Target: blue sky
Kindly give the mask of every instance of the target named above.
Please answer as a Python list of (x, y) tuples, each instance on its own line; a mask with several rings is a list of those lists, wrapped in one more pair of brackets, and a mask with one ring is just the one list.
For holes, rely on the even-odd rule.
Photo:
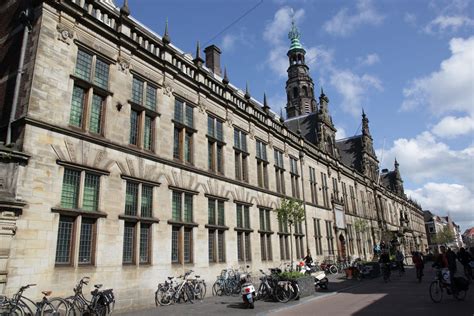
[[(301, 33), (301, 41), (307, 52), (306, 58), (317, 90), (322, 86), (330, 101), (330, 110), (340, 138), (348, 137), (360, 132), (360, 114), (363, 107), (368, 116), (375, 147), (382, 168), (392, 169), (395, 156), (399, 162), (406, 193), (428, 209), (440, 215), (450, 214), (463, 230), (474, 225), (474, 2), (465, 0), (445, 1), (394, 0), (390, 1), (270, 0), (167, 0), (130, 0), (129, 4), (132, 16), (157, 33), (162, 35), (167, 18), (172, 43), (185, 52), (195, 53), (196, 41), (200, 41), (202, 48), (214, 43), (222, 49), (221, 64), (227, 68), (230, 82), (243, 90), (247, 81), (252, 96), (261, 102), (265, 91), (273, 111), (279, 113), (285, 106), (286, 98), (285, 91), (286, 71), (288, 64), (286, 53), (289, 47), (288, 33), (292, 15)], [(123, 0), (116, 0), (116, 5), (121, 5)]]

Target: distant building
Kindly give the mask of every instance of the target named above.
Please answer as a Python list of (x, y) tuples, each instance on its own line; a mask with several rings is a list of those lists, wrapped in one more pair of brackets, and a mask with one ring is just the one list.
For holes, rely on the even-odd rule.
[(474, 247), (474, 227), (472, 227), (468, 229), (462, 234), (463, 241), (465, 245), (467, 248), (471, 248)]
[[(356, 258), (372, 259), (374, 244), (396, 240), (405, 253), (426, 248), (427, 243), (421, 206), (406, 198), (397, 160), (393, 171), (380, 173), (366, 114), (362, 113), (362, 134), (343, 140), (335, 140), (336, 132), (329, 109), (329, 99), (323, 92), (317, 97), (296, 26), (291, 28), (288, 70), (286, 120), (271, 111), (265, 96), (262, 103), (251, 97), (249, 89), (241, 90), (231, 84), (226, 70), (221, 70), (219, 48), (213, 45), (205, 48), (205, 60), (198, 44), (194, 57), (172, 44), (168, 27), (162, 35), (156, 34), (131, 17), (128, 5), (118, 9), (112, 1), (70, 0), (1, 1), (0, 11), (0, 138), (6, 145), (0, 146), (0, 294), (12, 295), (22, 284), (35, 283), (39, 286), (29, 290), (28, 296), (40, 296), (40, 290), (54, 289), (54, 296), (69, 296), (74, 283), (84, 275), (115, 290), (118, 309), (129, 309), (152, 304), (157, 283), (192, 268), (211, 284), (222, 268), (249, 265), (252, 271), (277, 266), (293, 257), (301, 259), (309, 249), (316, 261)], [(279, 221), (273, 211), (284, 197), (292, 197), (305, 203), (306, 219), (289, 230), (287, 221)]]
[(451, 217), (447, 216), (444, 217), (433, 214), (432, 212), (427, 210), (428, 211), (424, 211), (424, 216), (425, 224), (427, 235), (427, 240), (431, 251), (437, 251), (442, 244), (438, 242), (437, 238), (442, 231), (447, 227), (450, 229), (453, 235), (454, 239), (451, 243), (443, 243), (443, 244), (454, 249), (458, 249), (463, 246), (463, 243), (460, 231), (460, 227), (451, 220)]

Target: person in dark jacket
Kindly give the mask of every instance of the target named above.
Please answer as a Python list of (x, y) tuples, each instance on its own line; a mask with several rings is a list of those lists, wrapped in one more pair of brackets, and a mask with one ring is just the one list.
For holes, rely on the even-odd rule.
[(459, 252), (457, 256), (458, 259), (463, 266), (465, 275), (468, 279), (469, 280), (473, 278), (472, 271), (472, 267), (471, 269), (470, 262), (474, 260), (473, 259), (471, 255), (464, 249), (466, 248), (461, 247)]
[(421, 254), (420, 253), (415, 251), (413, 254), (412, 259), (416, 269), (416, 275), (419, 282), (421, 282), (423, 274), (424, 264), (424, 262)]

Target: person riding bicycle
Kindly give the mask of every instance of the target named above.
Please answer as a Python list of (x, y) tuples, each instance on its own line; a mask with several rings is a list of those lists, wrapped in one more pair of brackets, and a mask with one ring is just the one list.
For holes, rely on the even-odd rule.
[(313, 259), (312, 259), (310, 251), (308, 249), (307, 254), (303, 259), (304, 263), (305, 261), (306, 266), (311, 267), (313, 262)]
[(405, 272), (404, 265), (404, 257), (403, 253), (399, 250), (397, 250), (396, 253), (395, 258), (397, 265), (397, 266), (400, 270), (400, 272)]

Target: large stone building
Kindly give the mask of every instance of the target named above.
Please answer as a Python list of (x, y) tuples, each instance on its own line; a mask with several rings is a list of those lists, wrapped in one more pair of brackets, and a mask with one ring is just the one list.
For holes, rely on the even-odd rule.
[[(222, 268), (250, 264), (252, 270), (277, 266), (290, 259), (291, 248), (298, 259), (309, 249), (316, 260), (359, 257), (372, 259), (374, 243), (397, 240), (405, 251), (426, 249), (427, 244), (421, 208), (406, 197), (397, 162), (394, 171), (379, 172), (367, 115), (362, 115), (362, 135), (336, 141), (328, 98), (322, 91), (317, 99), (296, 26), (291, 29), (287, 86), (287, 121), (272, 112), (265, 98), (262, 104), (230, 83), (226, 72), (221, 73), (220, 50), (215, 46), (206, 47), (204, 61), (198, 46), (194, 57), (174, 46), (167, 28), (161, 37), (132, 18), (127, 3), (119, 9), (110, 1), (75, 0), (9, 1), (0, 3), (0, 136), (4, 143), (1, 147), (0, 194), (1, 255), (0, 260), (0, 293), (10, 295), (25, 283), (37, 283), (38, 287), (27, 292), (28, 296), (40, 296), (40, 290), (50, 288), (57, 295), (67, 295), (76, 281), (85, 275), (114, 289), (118, 299), (117, 308), (124, 309), (153, 304), (153, 290), (166, 277), (191, 268), (211, 283)], [(273, 211), (287, 195), (303, 201), (307, 220), (295, 226), (291, 238), (287, 225), (278, 221)]]

